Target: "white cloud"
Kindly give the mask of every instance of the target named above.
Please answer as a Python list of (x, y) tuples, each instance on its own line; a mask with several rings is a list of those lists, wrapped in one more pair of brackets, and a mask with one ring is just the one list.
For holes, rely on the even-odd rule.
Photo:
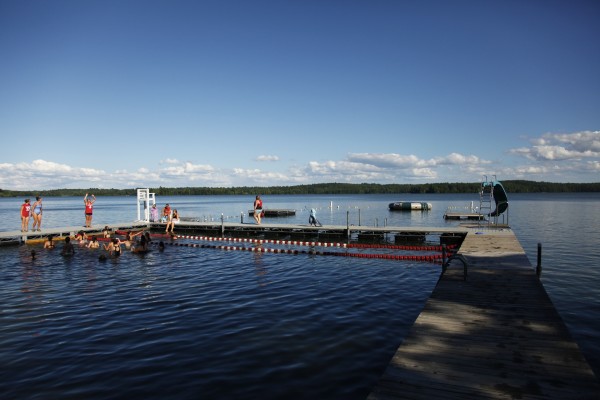
[(531, 160), (544, 161), (555, 161), (576, 160), (584, 158), (591, 158), (600, 157), (600, 131), (584, 131), (568, 134), (561, 134), (547, 133), (538, 138), (531, 139), (532, 146), (512, 149), (510, 151), (511, 154), (519, 155), (527, 158)]
[(256, 161), (261, 161), (270, 162), (279, 161), (279, 157), (275, 155), (261, 155), (256, 158)]

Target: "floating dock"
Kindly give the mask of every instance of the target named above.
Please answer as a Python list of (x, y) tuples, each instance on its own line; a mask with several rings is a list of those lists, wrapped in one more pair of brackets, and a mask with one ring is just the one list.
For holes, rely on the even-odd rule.
[[(296, 210), (290, 209), (263, 209), (264, 215), (266, 217), (281, 217), (292, 216), (296, 215)], [(248, 214), (249, 216), (253, 216), (254, 214), (254, 210), (248, 210)]]
[(600, 384), (552, 303), (517, 239), (510, 229), (498, 230), (475, 230), (468, 233), (459, 250), (459, 258), (454, 259), (443, 274), (408, 334), (392, 358), (382, 377), (368, 397), (369, 400), (414, 399), (600, 399)]
[(446, 212), (443, 217), (444, 219), (449, 220), (484, 220), (485, 216), (481, 214), (472, 212)]

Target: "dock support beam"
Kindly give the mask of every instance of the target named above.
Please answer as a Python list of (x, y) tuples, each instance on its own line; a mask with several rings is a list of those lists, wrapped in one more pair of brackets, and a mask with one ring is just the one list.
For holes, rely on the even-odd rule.
[(536, 273), (539, 279), (540, 275), (541, 277), (542, 269), (541, 259), (542, 255), (542, 245), (543, 244), (539, 243), (537, 245), (537, 260)]

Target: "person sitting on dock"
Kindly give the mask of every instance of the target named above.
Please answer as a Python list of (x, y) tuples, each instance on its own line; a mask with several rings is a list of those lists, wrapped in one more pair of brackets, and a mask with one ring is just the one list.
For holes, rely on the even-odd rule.
[(69, 256), (74, 255), (74, 248), (71, 242), (70, 241), (70, 237), (67, 236), (65, 239), (65, 242), (63, 247), (61, 251), (61, 255), (65, 256)]
[(169, 204), (167, 203), (163, 209), (162, 217), (161, 221), (164, 222), (168, 222), (169, 219), (171, 215), (171, 209)]
[(257, 224), (261, 224), (262, 213), (262, 209), (263, 205), (260, 195), (257, 195), (255, 200), (254, 203), (254, 212), (253, 216)]
[(180, 221), (179, 217), (178, 212), (175, 208), (170, 216), (169, 215), (168, 221), (166, 227), (166, 231), (164, 232), (174, 234), (174, 225)]

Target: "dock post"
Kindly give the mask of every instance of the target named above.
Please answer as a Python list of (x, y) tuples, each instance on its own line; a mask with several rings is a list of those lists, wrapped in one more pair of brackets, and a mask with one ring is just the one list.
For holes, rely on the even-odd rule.
[(349, 211), (347, 211), (347, 239), (349, 242), (350, 238), (350, 232), (349, 215)]
[(443, 271), (444, 273), (447, 267), (447, 249), (446, 244), (442, 244), (442, 265)]
[(242, 225), (244, 222), (244, 214), (245, 213), (241, 212), (241, 218), (240, 220)]
[(223, 238), (224, 236), (224, 216), (222, 212), (221, 217), (221, 234)]
[(540, 275), (541, 277), (542, 269), (541, 261), (542, 253), (542, 245), (543, 244), (539, 243), (537, 245), (537, 260), (536, 273), (539, 279)]
[(361, 211), (359, 207), (358, 212), (358, 226), (361, 226)]

